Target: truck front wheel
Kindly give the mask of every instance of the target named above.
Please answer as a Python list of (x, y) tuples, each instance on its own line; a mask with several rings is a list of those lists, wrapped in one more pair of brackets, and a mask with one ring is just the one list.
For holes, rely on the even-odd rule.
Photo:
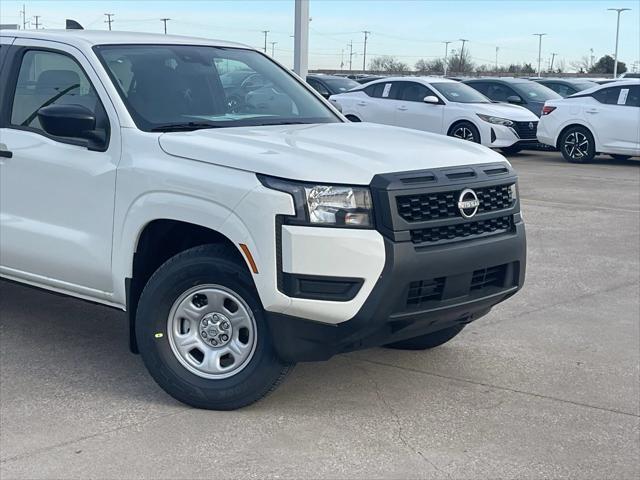
[(262, 307), (249, 273), (228, 247), (221, 245), (206, 245), (189, 249), (169, 259), (153, 275), (144, 289), (139, 301), (136, 319), (136, 338), (144, 363), (154, 379), (165, 391), (178, 400), (198, 408), (221, 410), (237, 409), (255, 402), (270, 392), (284, 379), (292, 366), (280, 360), (272, 346)]
[(456, 326), (421, 336), (401, 341), (386, 345), (388, 348), (408, 350), (423, 350), (437, 347), (451, 340), (459, 333), (463, 330), (464, 326)]

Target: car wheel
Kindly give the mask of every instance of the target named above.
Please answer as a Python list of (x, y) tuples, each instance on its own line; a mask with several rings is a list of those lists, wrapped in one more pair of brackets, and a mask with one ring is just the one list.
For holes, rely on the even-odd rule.
[(510, 155), (514, 155), (519, 153), (523, 149), (521, 146), (517, 146), (513, 146), (505, 147), (501, 148), (501, 151), (505, 154)]
[(354, 115), (346, 115), (346, 117), (349, 121), (354, 122), (361, 122), (361, 119)]
[(249, 272), (232, 250), (222, 245), (206, 245), (189, 249), (169, 259), (153, 275), (145, 287), (139, 301), (136, 319), (136, 338), (143, 361), (155, 381), (169, 394), (180, 401), (198, 408), (220, 410), (232, 410), (251, 404), (272, 391), (285, 377), (292, 366), (279, 359), (272, 345), (263, 310)]
[(470, 122), (463, 121), (455, 124), (451, 127), (448, 134), (449, 136), (469, 141), (476, 143), (480, 143), (481, 139), (480, 134), (477, 128)]
[(611, 157), (616, 160), (621, 161), (625, 161), (631, 158), (631, 156), (627, 155), (614, 154), (610, 154)]
[(425, 335), (401, 341), (386, 345), (387, 348), (409, 350), (423, 350), (437, 347), (451, 340), (463, 330), (464, 326), (455, 326), (446, 329)]
[(559, 142), (559, 147), (565, 160), (572, 163), (589, 163), (595, 156), (595, 142), (592, 134), (587, 128), (580, 126), (575, 126), (569, 128), (563, 132)]

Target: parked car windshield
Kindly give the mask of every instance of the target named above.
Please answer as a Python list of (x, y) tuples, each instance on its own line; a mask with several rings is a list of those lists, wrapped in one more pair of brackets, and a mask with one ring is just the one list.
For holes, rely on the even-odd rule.
[(562, 98), (562, 96), (545, 86), (532, 81), (517, 83), (513, 85), (520, 95), (524, 97), (526, 101), (543, 102), (549, 100)]
[(139, 129), (147, 131), (170, 131), (225, 127), (291, 124), (306, 124), (340, 122), (339, 118), (290, 74), (260, 53), (248, 49), (187, 45), (106, 45), (94, 47)]
[(340, 93), (348, 91), (356, 87), (360, 87), (361, 84), (351, 79), (347, 78), (324, 78), (323, 81), (325, 83), (329, 86), (332, 93)]
[(445, 82), (441, 83), (432, 83), (431, 86), (444, 96), (449, 101), (463, 103), (491, 103), (491, 100), (473, 88), (465, 84), (459, 83), (452, 83)]

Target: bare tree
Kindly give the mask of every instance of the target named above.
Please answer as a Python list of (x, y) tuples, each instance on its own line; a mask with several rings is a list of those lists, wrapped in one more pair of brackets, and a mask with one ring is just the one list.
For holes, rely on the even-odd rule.
[(385, 55), (373, 58), (369, 64), (369, 70), (379, 72), (402, 73), (409, 71), (409, 66), (405, 63), (398, 60), (392, 56)]
[(571, 67), (572, 67), (580, 73), (585, 73), (589, 71), (591, 67), (591, 61), (589, 57), (589, 56), (584, 55), (586, 56), (581, 57), (581, 59), (577, 61), (571, 62)]
[(417, 61), (414, 67), (415, 71), (422, 74), (431, 73), (443, 73), (445, 64), (443, 59), (437, 58), (438, 59), (429, 60), (421, 59)]

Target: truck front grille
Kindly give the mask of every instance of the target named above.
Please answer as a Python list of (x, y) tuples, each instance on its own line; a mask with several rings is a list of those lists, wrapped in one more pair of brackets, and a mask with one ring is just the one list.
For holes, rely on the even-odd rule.
[(511, 215), (484, 220), (472, 221), (452, 225), (412, 230), (411, 231), (411, 240), (414, 244), (431, 243), (445, 241), (461, 240), (470, 237), (475, 237), (483, 235), (505, 233), (511, 230), (513, 223)]
[[(417, 222), (459, 217), (460, 213), (456, 203), (463, 189), (444, 192), (428, 193), (400, 196), (396, 198), (398, 214), (408, 222)], [(474, 189), (480, 202), (478, 213), (506, 209), (513, 206), (514, 201), (511, 191), (511, 184), (503, 184), (489, 187)]]
[(407, 306), (411, 307), (420, 305), (426, 302), (433, 301), (441, 301), (444, 287), (445, 277), (435, 278), (435, 279), (416, 281), (410, 283), (409, 287), (409, 291), (407, 299)]

